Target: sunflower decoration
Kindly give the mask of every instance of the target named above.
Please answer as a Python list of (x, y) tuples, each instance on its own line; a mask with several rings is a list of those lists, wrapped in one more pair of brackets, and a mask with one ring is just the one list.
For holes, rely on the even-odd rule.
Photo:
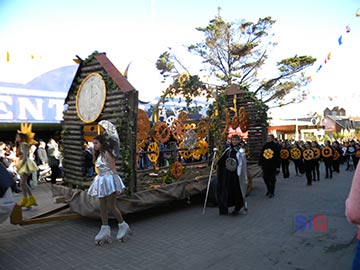
[(231, 123), (230, 113), (229, 112), (228, 108), (225, 108), (224, 112), (225, 116), (225, 120), (226, 118), (224, 125), (225, 123), (225, 126), (223, 132), (221, 134), (222, 137), (226, 138), (228, 134), (228, 130)]
[(314, 151), (311, 149), (305, 149), (303, 152), (303, 158), (308, 161), (312, 160), (314, 157)]
[(181, 163), (181, 162), (176, 161), (173, 165), (171, 170), (171, 174), (174, 178), (179, 179), (183, 174), (183, 167)]
[(183, 72), (185, 73), (180, 74), (178, 78), (178, 82), (180, 87), (183, 87), (186, 82), (190, 80), (190, 76), (187, 72)]
[(244, 132), (248, 131), (249, 127), (249, 117), (247, 113), (246, 112), (244, 107), (240, 107), (239, 112), (238, 110), (239, 124), (240, 128), (242, 132)]
[(296, 148), (292, 148), (290, 151), (291, 158), (294, 160), (297, 160), (301, 158), (301, 150), (299, 148), (295, 147)]
[(16, 131), (20, 134), (21, 134), (25, 135), (26, 139), (26, 141), (29, 145), (33, 145), (37, 144), (37, 141), (34, 140), (35, 135), (36, 134), (32, 132), (32, 124), (27, 122), (25, 123), (21, 123), (20, 126), (20, 130)]
[(237, 129), (235, 128), (239, 127), (240, 122), (238, 121), (240, 121), (238, 116), (235, 115), (232, 119), (231, 124), (233, 129)]
[(149, 152), (148, 155), (149, 160), (153, 163), (156, 163), (158, 159), (160, 153), (160, 149), (158, 144), (157, 142), (153, 142), (149, 144), (147, 150)]
[(274, 154), (274, 151), (272, 149), (268, 148), (266, 149), (265, 149), (263, 153), (263, 157), (266, 159), (270, 159), (273, 158)]
[(197, 131), (196, 131), (198, 138), (203, 138), (207, 136), (208, 134), (209, 125), (203, 120), (200, 120), (200, 121), (197, 126)]
[(180, 142), (178, 149), (179, 149), (178, 151), (181, 157), (185, 159), (187, 159), (191, 157), (192, 155), (192, 151), (191, 151), (186, 148), (185, 149), (185, 145), (184, 142)]
[(290, 155), (289, 150), (285, 148), (282, 148), (280, 151), (280, 158), (283, 159), (288, 159)]
[(321, 152), (319, 148), (315, 147), (312, 149), (314, 152), (314, 159), (319, 159), (321, 156)]
[(323, 157), (328, 158), (332, 156), (333, 154), (332, 148), (328, 147), (330, 146), (326, 146), (322, 148), (321, 153)]
[(150, 122), (149, 118), (147, 114), (144, 110), (139, 109), (138, 111), (137, 118), (137, 140), (138, 142), (144, 140), (145, 140), (148, 138), (150, 129)]

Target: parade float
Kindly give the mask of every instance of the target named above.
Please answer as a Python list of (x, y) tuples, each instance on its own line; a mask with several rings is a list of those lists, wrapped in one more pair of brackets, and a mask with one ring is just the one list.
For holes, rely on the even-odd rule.
[[(78, 69), (65, 100), (65, 108), (62, 126), (62, 147), (63, 151), (64, 185), (53, 186), (53, 197), (63, 196), (72, 210), (84, 216), (99, 217), (97, 201), (87, 195), (86, 190), (91, 183), (92, 177), (87, 176), (84, 153), (86, 142), (91, 142), (92, 138), (102, 132), (109, 132), (109, 125), (117, 131), (119, 139), (119, 157), (116, 162), (118, 172), (127, 185), (126, 192), (118, 197), (118, 206), (124, 214), (133, 213), (171, 201), (186, 199), (206, 191), (215, 149), (222, 150), (230, 132), (240, 132), (247, 142), (249, 151), (248, 155), (250, 175), (254, 176), (259, 172), (256, 165), (266, 130), (266, 111), (258, 105), (257, 100), (249, 93), (233, 86), (225, 90), (225, 110), (217, 110), (211, 115), (194, 118), (186, 110), (167, 117), (159, 117), (159, 107), (168, 100), (166, 90), (151, 114), (138, 108), (138, 92), (110, 61), (105, 54), (95, 52), (86, 59), (80, 62)], [(185, 87), (187, 82), (192, 83), (189, 75), (182, 75), (176, 80), (177, 85)], [(151, 166), (143, 166), (146, 161)]]
[[(78, 215), (99, 218), (99, 202), (89, 196), (86, 192), (94, 177), (88, 175), (85, 163), (85, 147), (97, 135), (104, 132), (115, 134), (118, 139), (118, 149), (119, 157), (116, 161), (117, 171), (126, 184), (126, 191), (117, 197), (118, 208), (125, 214), (133, 213), (176, 200), (188, 199), (195, 195), (205, 193), (211, 180), (216, 177), (216, 149), (220, 152), (224, 149), (228, 136), (234, 133), (240, 134), (246, 140), (248, 148), (248, 174), (251, 179), (259, 174), (257, 163), (259, 153), (266, 134), (266, 110), (251, 93), (233, 85), (225, 89), (221, 98), (217, 96), (213, 99), (212, 112), (205, 116), (195, 117), (184, 110), (167, 117), (159, 117), (160, 107), (166, 103), (172, 92), (170, 86), (153, 109), (151, 114), (139, 108), (138, 92), (103, 53), (95, 52), (85, 60), (81, 60), (65, 101), (62, 126), (63, 185), (52, 185), (53, 197), (67, 204), (75, 214), (66, 218), (73, 218)], [(198, 87), (189, 75), (178, 76), (174, 85), (178, 87)], [(215, 193), (209, 196), (215, 199)], [(213, 165), (215, 169), (210, 173)]]

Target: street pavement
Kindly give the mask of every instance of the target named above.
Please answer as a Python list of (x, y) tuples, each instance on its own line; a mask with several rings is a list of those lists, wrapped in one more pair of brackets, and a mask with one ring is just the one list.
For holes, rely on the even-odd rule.
[[(17, 269), (21, 270), (64, 269), (119, 269), (134, 270), (147, 269), (160, 270), (183, 269), (206, 270), (239, 269), (290, 269), (294, 270), (317, 269), (350, 269), (355, 244), (356, 226), (348, 223), (344, 215), (344, 203), (350, 188), (353, 172), (347, 172), (342, 164), (340, 174), (334, 173), (333, 179), (324, 179), (324, 164), (321, 162), (321, 181), (307, 187), (305, 176), (294, 176), (294, 167), (290, 168), (291, 177), (285, 180), (279, 173), (276, 189), (276, 196), (270, 199), (265, 196), (266, 191), (262, 178), (255, 178), (253, 191), (248, 198), (249, 210), (248, 215), (228, 216), (220, 216), (216, 207), (207, 207), (205, 215), (202, 215), (204, 195), (194, 197), (190, 202), (183, 201), (171, 203), (145, 211), (124, 216), (134, 233), (128, 241), (96, 246), (93, 241), (100, 227), (100, 221), (83, 217), (74, 220), (58, 221), (21, 226), (11, 224), (7, 221), (0, 225), (0, 269), (8, 270)], [(38, 199), (39, 206), (22, 212), (25, 218), (56, 207), (51, 196), (50, 183), (43, 183), (34, 188), (34, 192)], [(305, 216), (321, 215), (326, 217), (326, 226), (322, 232), (318, 226), (306, 227), (304, 231), (296, 230), (297, 219), (300, 215)], [(116, 220), (111, 220), (112, 234), (114, 238), (117, 231)], [(21, 195), (17, 195), (16, 199), (20, 200)]]

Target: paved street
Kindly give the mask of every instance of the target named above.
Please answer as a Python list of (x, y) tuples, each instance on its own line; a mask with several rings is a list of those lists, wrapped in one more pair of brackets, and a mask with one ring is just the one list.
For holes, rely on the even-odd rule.
[[(134, 233), (126, 243), (116, 242), (101, 247), (94, 244), (94, 238), (100, 227), (100, 221), (86, 218), (21, 226), (11, 225), (8, 221), (0, 225), (0, 269), (29, 269), (33, 270), (42, 269), (127, 269), (151, 269), (155, 270), (166, 269), (205, 269), (210, 270), (233, 269), (291, 269), (295, 270), (312, 269), (351, 269), (351, 263), (355, 241), (356, 227), (348, 223), (344, 215), (344, 201), (350, 188), (353, 172), (347, 172), (342, 164), (340, 175), (335, 173), (333, 179), (324, 179), (324, 164), (321, 164), (321, 181), (307, 187), (305, 176), (300, 177), (292, 176), (288, 179), (283, 179), (280, 173), (278, 177), (275, 197), (270, 199), (265, 196), (265, 188), (261, 178), (254, 179), (254, 190), (248, 198), (249, 210), (248, 215), (230, 216), (218, 216), (218, 208), (208, 207), (205, 215), (201, 215), (203, 196), (195, 197), (190, 204), (183, 202), (170, 204), (160, 208), (129, 215), (125, 217)], [(295, 231), (295, 218), (299, 215), (324, 215), (327, 219), (327, 227), (325, 231), (315, 231), (308, 229), (301, 231)], [(35, 187), (35, 193), (38, 197), (39, 205), (37, 210), (24, 211), (24, 216), (30, 216), (53, 207), (49, 184), (45, 183)], [(116, 222), (112, 220), (113, 236), (116, 232)], [(290, 173), (294, 174), (294, 168), (290, 167)]]

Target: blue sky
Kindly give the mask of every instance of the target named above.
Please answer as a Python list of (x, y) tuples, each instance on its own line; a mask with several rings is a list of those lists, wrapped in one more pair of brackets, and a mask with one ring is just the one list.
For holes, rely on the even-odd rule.
[[(95, 50), (105, 52), (122, 73), (127, 65), (132, 62), (129, 72), (129, 81), (138, 89), (143, 100), (149, 100), (166, 88), (154, 66), (159, 55), (170, 46), (189, 67), (192, 72), (197, 73), (198, 67), (190, 56), (186, 56), (185, 51), (182, 46), (192, 44), (201, 39), (201, 35), (194, 29), (199, 26), (205, 26), (218, 12), (218, 7), (221, 7), (221, 15), (227, 22), (243, 19), (254, 21), (261, 17), (270, 16), (277, 21), (273, 29), (278, 46), (273, 50), (269, 60), (273, 62), (296, 54), (300, 55), (307, 54), (319, 59), (313, 68), (308, 70), (313, 79), (308, 88), (310, 93), (307, 102), (285, 109), (299, 116), (316, 110), (321, 111), (326, 107), (341, 106), (348, 110), (348, 114), (360, 114), (356, 109), (360, 94), (357, 78), (360, 60), (360, 17), (355, 17), (355, 13), (360, 7), (360, 0), (307, 0), (297, 1), (275, 0), (271, 1), (263, 0), (246, 1), (242, 0), (200, 0), (196, 1), (146, 0), (123, 1), (63, 0), (0, 0), (0, 81), (25, 83), (50, 70), (73, 64), (72, 59), (75, 55), (85, 58)], [(273, 115), (284, 115), (284, 110), (272, 110)], [(327, 64), (322, 63), (330, 51), (331, 57)], [(337, 40), (343, 34), (343, 44), (339, 46)], [(6, 62), (6, 51), (10, 51), (10, 62)], [(351, 28), (350, 34), (344, 31), (347, 25)], [(323, 64), (322, 70), (315, 72), (320, 64)], [(268, 72), (276, 67), (272, 65)]]

